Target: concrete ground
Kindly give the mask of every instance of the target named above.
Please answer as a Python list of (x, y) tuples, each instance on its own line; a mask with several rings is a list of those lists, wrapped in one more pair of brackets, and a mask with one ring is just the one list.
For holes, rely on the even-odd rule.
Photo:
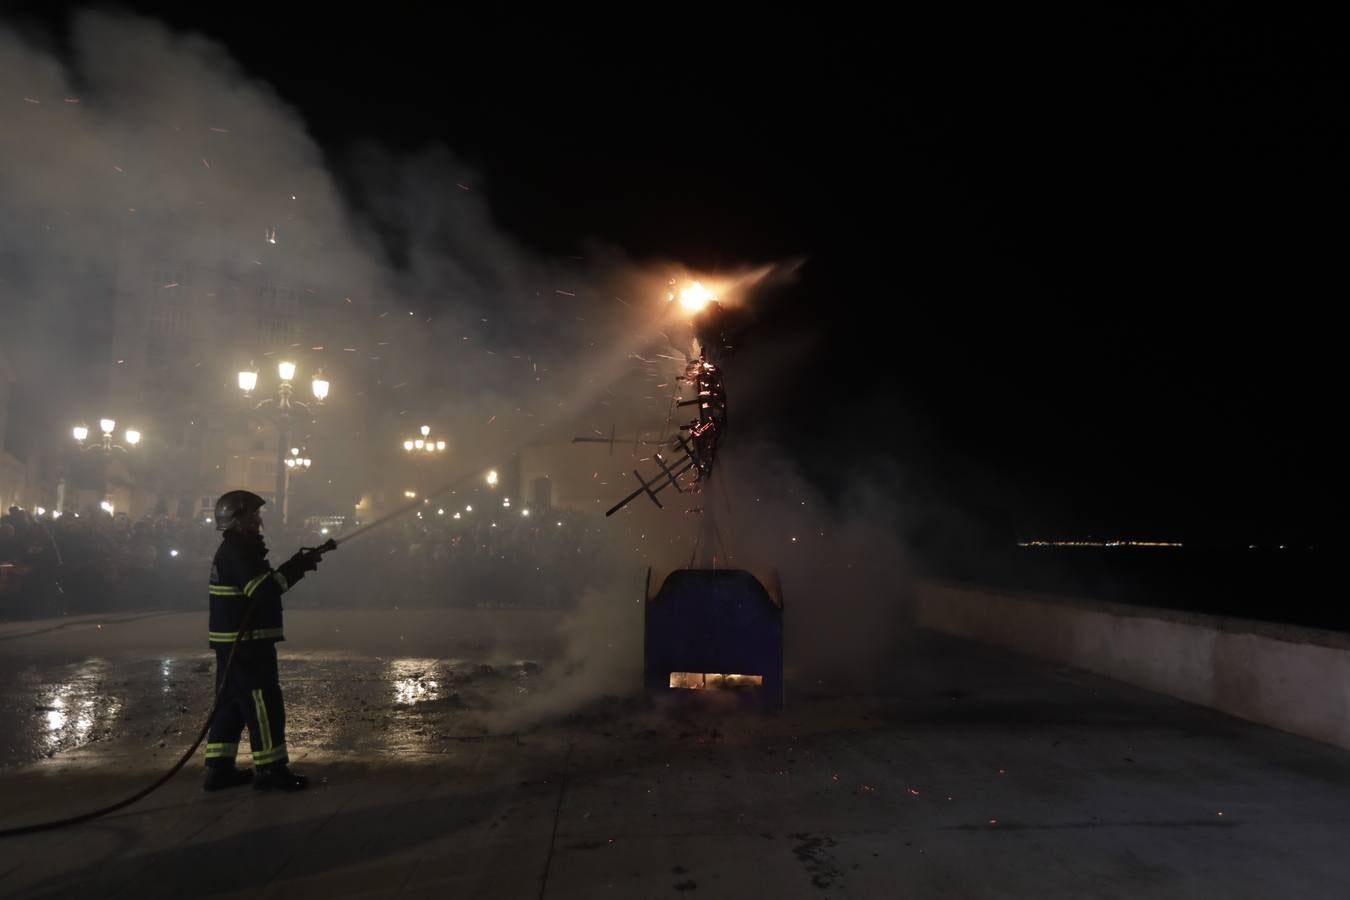
[[(0, 895), (7, 897), (466, 897), (1345, 897), (1350, 878), (1350, 754), (1093, 676), (963, 642), (925, 636), (897, 653), (893, 674), (865, 696), (829, 696), (789, 680), (789, 705), (782, 715), (750, 714), (725, 703), (673, 707), (632, 696), (585, 699), (568, 714), (513, 721), (508, 714), (566, 681), (549, 658), (556, 622), (535, 613), (412, 613), (400, 616), (302, 610), (289, 618), (283, 663), (295, 767), (315, 779), (313, 790), (293, 796), (200, 792), (198, 762), (136, 807), (71, 829), (0, 841)], [(190, 740), (207, 701), (209, 675), (199, 616), (130, 616), (0, 625), (0, 828), (71, 813), (127, 795), (169, 766)]]

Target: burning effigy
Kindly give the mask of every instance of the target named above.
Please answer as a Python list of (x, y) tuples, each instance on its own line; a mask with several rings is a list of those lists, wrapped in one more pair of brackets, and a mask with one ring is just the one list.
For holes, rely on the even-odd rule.
[[(742, 691), (767, 708), (781, 708), (784, 702), (782, 593), (774, 576), (772, 593), (753, 573), (725, 565), (730, 557), (717, 526), (715, 505), (706, 501), (696, 508), (698, 526), (688, 566), (669, 573), (653, 595), (650, 569), (644, 594), (644, 685), (650, 693), (714, 691)], [(705, 495), (712, 487), (717, 455), (727, 432), (728, 401), (723, 372), (734, 350), (727, 311), (713, 294), (697, 281), (667, 296), (693, 315), (694, 342), (676, 382), (675, 409), (693, 409), (693, 416), (651, 456), (658, 470), (647, 474), (632, 470), (639, 486), (606, 511), (610, 517), (644, 494), (659, 508), (664, 508), (659, 495), (669, 487), (679, 494)], [(593, 438), (576, 438), (576, 442), (604, 442)]]

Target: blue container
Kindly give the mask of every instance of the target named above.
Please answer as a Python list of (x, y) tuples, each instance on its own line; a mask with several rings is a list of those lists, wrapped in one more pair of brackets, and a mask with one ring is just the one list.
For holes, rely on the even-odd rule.
[(783, 607), (755, 576), (744, 570), (679, 569), (668, 575), (656, 596), (650, 596), (650, 569), (645, 601), (644, 664), (645, 689), (654, 694), (706, 690), (743, 691), (765, 708), (781, 709), (784, 702), (783, 659)]

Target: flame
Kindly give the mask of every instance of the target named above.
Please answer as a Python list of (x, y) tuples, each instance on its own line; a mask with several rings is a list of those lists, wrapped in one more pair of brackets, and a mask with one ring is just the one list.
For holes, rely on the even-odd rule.
[(763, 675), (743, 674), (671, 672), (669, 676), (669, 688), (704, 690), (730, 689), (763, 686)]
[(691, 312), (698, 312), (709, 302), (718, 299), (698, 281), (693, 281), (687, 286), (681, 289), (679, 295), (679, 301), (684, 308)]

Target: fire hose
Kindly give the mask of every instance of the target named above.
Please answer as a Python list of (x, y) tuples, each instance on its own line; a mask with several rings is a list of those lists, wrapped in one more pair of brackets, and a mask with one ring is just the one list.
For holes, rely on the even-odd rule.
[[(74, 825), (104, 816), (125, 808), (143, 799), (164, 785), (188, 763), (207, 735), (218, 710), (241, 636), (248, 630), (257, 601), (253, 600), (245, 611), (220, 677), (210, 710), (197, 736), (190, 746), (169, 770), (152, 783), (120, 801), (104, 807), (69, 817), (0, 830), (0, 839), (41, 832)], [(380, 526), (422, 505), (414, 502), (400, 507), (370, 522), (363, 524), (340, 538), (331, 538), (317, 547), (301, 548), (302, 552), (319, 557), (357, 536)], [(431, 493), (429, 497), (449, 491), (466, 479), (462, 478)]]
[[(258, 601), (253, 599), (241, 619), (240, 628), (231, 644), (225, 667), (221, 674), (209, 713), (195, 740), (171, 768), (154, 782), (128, 797), (108, 806), (66, 818), (12, 828), (0, 830), (0, 838), (40, 832), (77, 824), (109, 814), (134, 804), (165, 784), (185, 766), (205, 738), (215, 717), (226, 686), (229, 669), (233, 663), (240, 639), (247, 631)], [(338, 546), (337, 541), (331, 539), (320, 546), (313, 548), (301, 548), (303, 553), (317, 558)]]

